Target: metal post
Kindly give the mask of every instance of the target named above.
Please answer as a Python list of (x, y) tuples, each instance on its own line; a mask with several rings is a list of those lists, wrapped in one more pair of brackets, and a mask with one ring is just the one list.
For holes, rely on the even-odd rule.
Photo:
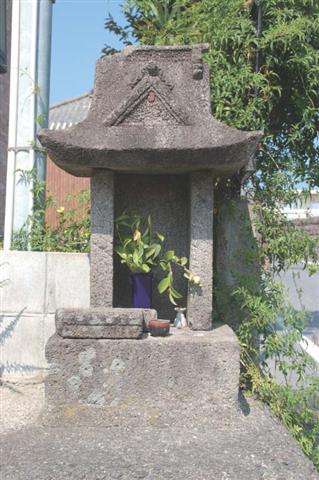
[(51, 45), (52, 7), (52, 0), (13, 0), (12, 9), (12, 39), (10, 73), (10, 102), (7, 175), (4, 250), (10, 250), (13, 232), (21, 228), (32, 213), (33, 207), (32, 185), (21, 181), (21, 175), (17, 170), (34, 170), (38, 179), (45, 180), (46, 160), (44, 156), (38, 152), (36, 136), (39, 126), (36, 119), (42, 118), (41, 126), (47, 126), (48, 118)]

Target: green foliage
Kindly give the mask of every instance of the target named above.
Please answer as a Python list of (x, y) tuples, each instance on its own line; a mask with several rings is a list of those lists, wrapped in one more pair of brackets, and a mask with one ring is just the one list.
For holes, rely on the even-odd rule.
[[(265, 374), (249, 360), (247, 362), (247, 375), (249, 375), (252, 391), (255, 394), (263, 401), (269, 405), (274, 412), (282, 421), (299, 443), (305, 453), (313, 462), (319, 468), (319, 429), (318, 398), (319, 381), (318, 377), (312, 376), (306, 386), (297, 388), (293, 388), (287, 384), (278, 384), (270, 376)], [(316, 408), (316, 412), (314, 414), (314, 408)]]
[[(276, 276), (293, 264), (304, 262), (305, 269), (308, 261), (313, 261), (311, 275), (317, 269), (318, 259), (319, 238), (311, 238), (288, 222), (279, 210), (264, 207), (256, 203), (255, 208), (256, 219), (254, 223), (259, 238), (258, 247), (255, 251), (260, 269), (258, 283), (252, 283), (250, 275), (243, 275), (237, 279), (232, 294), (236, 306), (241, 315), (240, 325), (237, 332), (241, 346), (241, 360), (243, 371), (242, 382), (247, 386), (276, 413), (300, 444), (303, 450), (319, 469), (319, 416), (319, 381), (315, 363), (299, 345), (304, 340), (303, 332), (309, 319), (305, 312), (296, 310), (286, 302), (287, 294)], [(276, 383), (272, 377), (274, 369), (282, 378), (282, 384)], [(268, 366), (273, 364), (273, 370)]]
[[(263, 34), (259, 39), (256, 35), (256, 7), (254, 1), (232, 0), (223, 3), (218, 0), (193, 0), (169, 1), (131, 0), (122, 3), (127, 23), (123, 28), (114, 21), (106, 22), (106, 28), (118, 35), (126, 45), (136, 41), (143, 44), (184, 44), (206, 42), (211, 46), (205, 59), (209, 66), (211, 78), (212, 112), (214, 116), (232, 126), (242, 129), (264, 129), (265, 136), (257, 155), (258, 174), (255, 179), (258, 187), (262, 189), (272, 176), (282, 171), (287, 172), (291, 182), (304, 181), (311, 187), (319, 183), (319, 162), (318, 145), (314, 142), (318, 138), (319, 120), (319, 3), (314, 0), (269, 0), (262, 2), (263, 22)], [(256, 56), (259, 52), (259, 64), (256, 69)]]
[[(142, 43), (151, 44), (156, 43), (154, 37), (154, 31), (160, 34), (162, 30), (168, 22), (172, 21), (179, 16), (181, 8), (183, 8), (184, 0), (142, 0), (134, 1), (128, 0), (123, 6), (123, 13), (127, 23), (123, 28), (115, 21), (113, 16), (109, 14), (105, 22), (105, 28), (118, 36), (123, 45), (131, 45), (137, 41)], [(106, 45), (101, 52), (106, 55), (117, 53), (113, 47)], [(145, 38), (145, 32), (149, 32), (151, 41)]]
[(126, 214), (123, 214), (116, 219), (116, 226), (117, 234), (120, 244), (120, 245), (114, 249), (121, 259), (121, 263), (125, 263), (133, 273), (147, 273), (151, 271), (153, 267), (158, 265), (158, 258), (161, 251), (164, 238), (161, 234), (157, 234), (157, 244), (152, 237), (151, 217), (149, 217), (145, 220), (136, 215), (130, 216)]
[[(295, 263), (302, 264), (307, 268), (307, 261), (311, 263), (311, 273), (318, 269), (319, 238), (311, 238), (304, 232), (298, 229), (283, 216), (279, 207), (270, 208), (255, 202), (253, 209), (252, 224), (255, 230), (255, 243), (251, 242), (252, 232), (248, 228), (243, 217), (239, 219), (240, 227), (238, 233), (239, 241), (234, 244), (235, 248), (229, 251), (227, 261), (228, 273), (233, 279), (233, 286), (225, 283), (220, 272), (215, 279), (216, 315), (220, 320), (223, 314), (225, 319), (233, 318), (235, 312), (238, 320), (237, 331), (241, 347), (242, 387), (252, 392), (271, 407), (298, 441), (307, 454), (319, 468), (318, 431), (319, 392), (318, 373), (312, 360), (300, 347), (300, 342), (304, 341), (303, 332), (309, 318), (306, 312), (297, 310), (287, 303), (288, 295), (279, 279), (278, 275)], [(239, 213), (234, 200), (228, 210), (224, 209), (221, 214), (228, 216), (231, 223)], [(279, 385), (273, 378), (274, 372), (283, 382)], [(299, 291), (300, 301), (303, 294)], [(244, 268), (238, 268), (241, 264)]]
[[(74, 208), (57, 207), (55, 200), (48, 194), (44, 201), (46, 185), (45, 182), (39, 181), (36, 177), (34, 171), (20, 171), (22, 181), (29, 183), (31, 186), (31, 191), (33, 195), (33, 212), (27, 219), (25, 223), (18, 231), (14, 232), (11, 249), (16, 250), (48, 251), (65, 252), (88, 252), (90, 239), (90, 213), (89, 192), (84, 190), (78, 194), (75, 198), (77, 206)], [(55, 208), (58, 215), (57, 226), (52, 226), (45, 222), (45, 211), (50, 208)], [(66, 204), (73, 198), (69, 195), (65, 200)]]
[(162, 269), (166, 275), (158, 284), (158, 289), (159, 293), (167, 293), (171, 303), (176, 305), (176, 300), (182, 299), (182, 295), (174, 288), (174, 277), (172, 264), (184, 269), (184, 276), (189, 282), (199, 286), (200, 284), (200, 278), (192, 273), (186, 266), (188, 262), (187, 257), (178, 257), (173, 250), (168, 250), (164, 255), (162, 252), (162, 247), (166, 237), (157, 231), (154, 239), (152, 227), (151, 217), (143, 218), (137, 215), (124, 213), (115, 221), (118, 243), (114, 250), (121, 259), (121, 263), (126, 265), (132, 273), (147, 273), (158, 267)]

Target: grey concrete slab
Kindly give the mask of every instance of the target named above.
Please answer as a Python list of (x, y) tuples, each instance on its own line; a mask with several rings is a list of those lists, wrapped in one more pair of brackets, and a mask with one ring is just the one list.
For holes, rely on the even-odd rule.
[(0, 329), (2, 335), (7, 331), (8, 333), (4, 342), (1, 346), (1, 362), (5, 367), (5, 374), (9, 373), (16, 374), (16, 373), (36, 375), (39, 368), (46, 367), (46, 362), (44, 354), (45, 341), (44, 336), (44, 315), (40, 314), (26, 314), (17, 315), (15, 314), (9, 315), (2, 315)]
[(88, 254), (70, 253), (51, 253), (47, 255), (47, 274), (46, 297), (46, 311), (50, 313), (55, 313), (56, 309), (61, 308), (85, 308), (89, 306), (90, 298), (90, 263)]
[(46, 278), (46, 252), (32, 252), (4, 251), (0, 252), (1, 276), (9, 281), (0, 290), (0, 312), (7, 313), (15, 313), (25, 309), (26, 312), (39, 313), (44, 313), (45, 298)]
[[(319, 476), (311, 463), (304, 455), (297, 444), (278, 421), (274, 419), (267, 409), (246, 402), (245, 409), (230, 417), (216, 416), (207, 423), (207, 418), (198, 417), (198, 424), (191, 429), (167, 426), (162, 429), (151, 425), (141, 428), (112, 427), (108, 428), (67, 427), (52, 428), (35, 426), (4, 435), (1, 439), (1, 480), (132, 480), (136, 479), (157, 480), (318, 480)], [(98, 416), (99, 407), (95, 407)]]

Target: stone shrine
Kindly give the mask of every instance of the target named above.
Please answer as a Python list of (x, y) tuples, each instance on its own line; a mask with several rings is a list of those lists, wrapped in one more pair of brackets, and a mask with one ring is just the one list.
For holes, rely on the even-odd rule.
[[(219, 123), (211, 115), (210, 83), (208, 67), (201, 59), (207, 45), (165, 47), (159, 46), (128, 47), (121, 53), (103, 58), (97, 61), (94, 93), (88, 117), (82, 122), (64, 131), (41, 131), (39, 138), (52, 160), (61, 168), (74, 175), (91, 177), (92, 230), (91, 243), (91, 309), (58, 310), (56, 317), (57, 332), (49, 341), (46, 354), (51, 367), (47, 382), (47, 400), (54, 404), (72, 403), (95, 404), (102, 406), (127, 405), (139, 409), (139, 405), (158, 403), (158, 398), (168, 401), (181, 398), (191, 404), (199, 402), (208, 406), (217, 401), (233, 403), (237, 400), (239, 365), (239, 351), (237, 339), (229, 327), (223, 326), (212, 330), (213, 290), (213, 238), (214, 178), (223, 176), (230, 177), (241, 171), (253, 158), (261, 133), (240, 131)], [(130, 308), (130, 293), (129, 274), (114, 255), (114, 219), (127, 209), (143, 216), (151, 215), (155, 229), (166, 235), (168, 248), (188, 257), (191, 270), (201, 277), (201, 287), (187, 286), (182, 276), (177, 276), (177, 287), (187, 301), (188, 331), (175, 331), (167, 338), (151, 338), (145, 334), (149, 320), (156, 317), (173, 319), (174, 310), (166, 298), (154, 292), (154, 310)]]
[[(52, 159), (68, 172), (92, 177), (91, 309), (61, 309), (56, 312), (56, 332), (47, 342), (46, 355), (50, 367), (46, 381), (46, 404), (40, 422), (9, 432), (3, 437), (1, 480), (65, 479), (70, 480), (171, 480), (319, 480), (315, 468), (286, 429), (266, 406), (238, 394), (239, 374), (239, 343), (230, 326), (212, 322), (214, 177), (237, 175), (252, 158), (260, 134), (237, 131), (222, 125), (211, 117), (208, 68), (200, 59), (205, 46), (137, 47), (98, 61), (92, 107), (87, 119), (66, 131), (42, 131), (40, 138)], [(189, 256), (192, 270), (202, 276), (202, 289), (187, 288), (185, 278), (178, 278), (178, 288), (187, 304), (190, 328), (179, 329), (171, 328), (171, 336), (157, 337), (147, 335), (147, 324), (157, 316), (173, 319), (174, 309), (165, 296), (154, 296), (153, 309), (131, 308), (129, 274), (114, 256), (114, 219), (128, 208), (142, 216), (151, 215), (156, 229), (165, 234), (169, 248), (179, 255)], [(225, 318), (227, 295), (220, 286), (220, 272), (229, 277), (240, 272), (240, 267), (227, 255), (243, 243), (239, 229), (250, 230), (236, 205), (233, 210), (239, 219), (224, 214), (230, 204), (216, 195), (214, 269), (218, 276), (215, 289), (216, 312)], [(23, 401), (31, 411), (36, 399), (31, 398), (29, 381), (26, 392), (10, 387), (20, 399), (17, 407), (12, 410), (16, 425), (21, 425), (21, 406)], [(222, 293), (226, 298), (220, 309)]]

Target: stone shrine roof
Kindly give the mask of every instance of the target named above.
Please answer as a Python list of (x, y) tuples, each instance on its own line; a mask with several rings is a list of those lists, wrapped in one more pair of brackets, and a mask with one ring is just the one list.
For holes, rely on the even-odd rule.
[(208, 66), (202, 62), (202, 52), (208, 49), (206, 45), (168, 47), (156, 46), (127, 47), (123, 52), (111, 56), (107, 56), (97, 61), (95, 87), (88, 115), (77, 125), (59, 130), (40, 130), (39, 137), (42, 145), (46, 148), (51, 159), (59, 166), (68, 172), (78, 176), (91, 176), (95, 168), (105, 168), (120, 172), (143, 173), (181, 173), (199, 170), (211, 170), (217, 175), (231, 175), (243, 168), (253, 157), (262, 132), (247, 132), (228, 127), (214, 119), (211, 114), (210, 85)]

